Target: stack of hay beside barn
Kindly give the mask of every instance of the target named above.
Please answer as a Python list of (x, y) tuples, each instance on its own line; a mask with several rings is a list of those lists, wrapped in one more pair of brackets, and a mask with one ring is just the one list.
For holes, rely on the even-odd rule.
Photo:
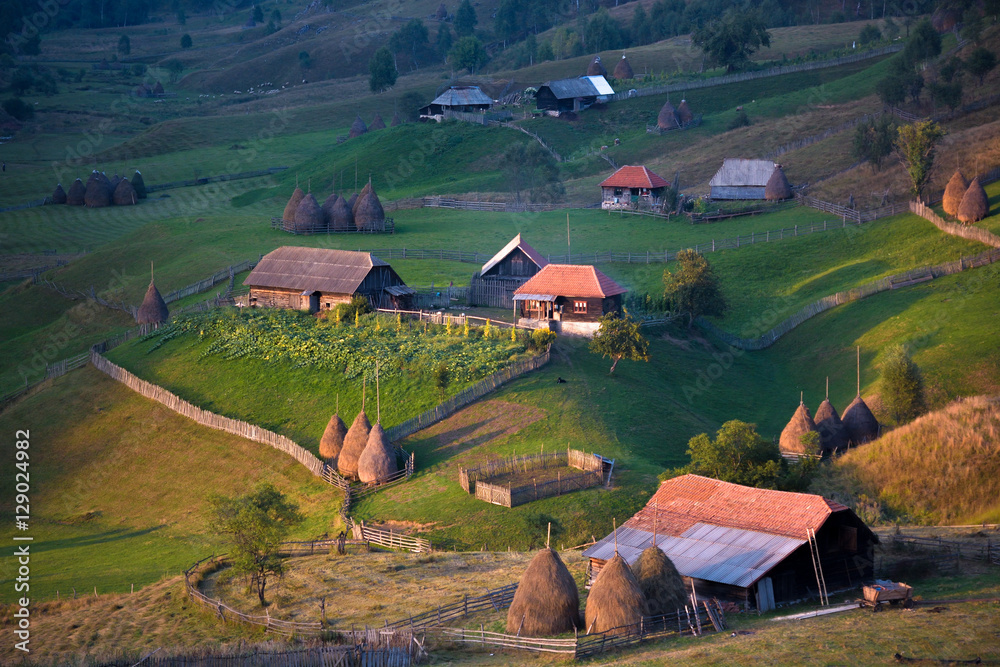
[(626, 633), (639, 624), (643, 616), (647, 615), (646, 602), (637, 580), (626, 560), (616, 552), (602, 567), (591, 587), (585, 609), (585, 625), (587, 633)]
[(576, 582), (557, 553), (547, 546), (535, 555), (522, 577), (508, 610), (506, 631), (510, 634), (534, 637), (552, 636), (572, 631), (580, 626), (579, 613), (579, 594)]

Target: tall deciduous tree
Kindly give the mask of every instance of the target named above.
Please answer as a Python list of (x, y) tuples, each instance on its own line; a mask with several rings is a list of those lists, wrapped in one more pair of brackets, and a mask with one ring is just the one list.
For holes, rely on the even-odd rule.
[(983, 83), (984, 77), (996, 67), (997, 63), (997, 57), (993, 52), (983, 47), (979, 47), (973, 51), (963, 65), (973, 76), (977, 77), (980, 87)]
[(766, 488), (779, 488), (782, 470), (780, 450), (776, 444), (763, 438), (757, 433), (755, 425), (737, 420), (725, 422), (717, 432), (714, 441), (706, 432), (689, 439), (687, 454), (691, 456), (691, 463), (679, 472), (696, 474), (738, 484)]
[(884, 114), (878, 119), (859, 124), (856, 128), (853, 145), (853, 156), (860, 161), (866, 161), (871, 165), (873, 172), (879, 171), (885, 158), (889, 156), (892, 152), (896, 135), (895, 125), (891, 116)]
[(467, 69), (470, 74), (487, 62), (487, 55), (484, 47), (478, 38), (471, 36), (467, 36), (458, 40), (449, 52), (448, 58), (453, 67), (457, 69)]
[(679, 266), (676, 272), (664, 271), (663, 277), (665, 290), (664, 294), (675, 312), (687, 314), (689, 318), (689, 328), (697, 317), (704, 315), (720, 315), (726, 310), (726, 303), (719, 287), (718, 280), (706, 259), (694, 250), (688, 249), (677, 254)]
[(649, 361), (648, 342), (642, 335), (639, 328), (639, 323), (627, 318), (621, 317), (615, 313), (609, 313), (601, 318), (599, 328), (590, 343), (589, 347), (592, 352), (614, 360), (609, 373), (613, 373), (619, 361), (624, 358), (639, 361)]
[(881, 369), (880, 394), (883, 405), (898, 425), (909, 421), (926, 412), (926, 405), (922, 375), (919, 369), (909, 356), (905, 348), (901, 346), (894, 346), (887, 351)]
[(770, 46), (770, 35), (767, 30), (765, 22), (757, 9), (731, 7), (719, 18), (710, 20), (692, 33), (692, 42), (702, 48), (706, 55), (715, 63), (732, 71), (743, 68), (750, 61), (750, 56), (762, 46)]
[(414, 69), (419, 68), (421, 61), (429, 48), (429, 33), (423, 22), (419, 19), (412, 19), (390, 37), (389, 47), (395, 52), (406, 55), (412, 62)]
[(380, 47), (373, 55), (369, 63), (369, 70), (370, 78), (369, 80), (370, 90), (375, 93), (381, 92), (393, 86), (397, 79), (397, 72), (394, 60), (393, 55), (389, 49), (385, 47)]
[(944, 131), (934, 121), (923, 121), (912, 124), (904, 125), (899, 128), (895, 146), (896, 151), (905, 166), (911, 182), (911, 193), (919, 199), (925, 186), (930, 178), (936, 151), (936, 144), (944, 135)]
[(474, 8), (469, 0), (463, 0), (456, 12), (454, 20), (454, 24), (456, 32), (460, 37), (472, 36), (474, 32), (475, 27), (478, 23), (478, 19)]

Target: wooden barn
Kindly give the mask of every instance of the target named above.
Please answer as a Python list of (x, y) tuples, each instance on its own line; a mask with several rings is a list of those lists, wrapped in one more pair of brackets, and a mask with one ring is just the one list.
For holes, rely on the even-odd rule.
[(270, 307), (307, 310), (311, 313), (334, 308), (337, 304), (349, 302), (354, 295), (367, 296), (373, 307), (410, 308), (415, 291), (404, 283), (390, 265), (369, 253), (330, 249), (283, 246), (264, 256), (243, 283), (250, 288), (248, 304), (253, 307)]
[(470, 286), (470, 304), (475, 305), (509, 308), (513, 307), (514, 290), (545, 267), (549, 263), (518, 234), (501, 250), (483, 265), (482, 269), (473, 276)]
[(476, 86), (453, 86), (443, 92), (429, 104), (419, 110), (421, 120), (435, 120), (439, 122), (443, 120), (445, 111), (466, 112), (483, 112), (492, 108), (493, 100)]
[(602, 192), (602, 209), (622, 209), (636, 207), (641, 201), (652, 207), (660, 206), (663, 194), (669, 186), (668, 182), (644, 166), (626, 166), (622, 167), (600, 184)]
[(536, 102), (537, 108), (557, 115), (562, 112), (571, 112), (583, 110), (597, 102), (606, 100), (615, 93), (606, 79), (602, 76), (584, 76), (547, 82), (539, 87), (536, 93)]
[(574, 335), (592, 335), (599, 326), (599, 319), (607, 313), (621, 312), (622, 295), (627, 291), (593, 266), (582, 265), (548, 264), (514, 292), (514, 301), (519, 304), (520, 317), (535, 321), (563, 334)]
[(742, 200), (765, 199), (765, 191), (769, 180), (778, 166), (772, 160), (727, 158), (721, 167), (710, 181), (710, 199), (731, 200)]
[[(827, 592), (853, 589), (873, 579), (875, 534), (847, 507), (817, 495), (760, 489), (689, 474), (664, 481), (645, 507), (617, 530), (617, 551), (631, 564), (654, 541), (669, 557), (690, 588), (693, 582), (699, 597), (716, 597), (741, 604), (744, 608), (762, 610), (818, 596), (820, 577)], [(615, 552), (615, 537), (612, 533), (583, 552), (590, 560), (591, 581)], [(817, 555), (819, 567), (813, 567)]]

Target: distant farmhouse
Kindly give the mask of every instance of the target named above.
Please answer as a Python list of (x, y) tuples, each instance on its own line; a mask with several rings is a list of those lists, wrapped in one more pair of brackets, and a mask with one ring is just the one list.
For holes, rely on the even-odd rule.
[(420, 120), (433, 120), (440, 122), (444, 119), (446, 111), (459, 112), (484, 112), (490, 109), (494, 101), (476, 86), (453, 86), (438, 96), (429, 104), (419, 110)]
[(710, 199), (731, 200), (740, 200), (763, 199), (774, 200), (787, 199), (792, 196), (791, 188), (781, 166), (770, 160), (727, 158), (710, 182)]
[(599, 319), (607, 313), (622, 311), (622, 295), (627, 291), (593, 266), (583, 265), (547, 264), (533, 277), (520, 286), (514, 293), (514, 301), (520, 304), (520, 316), (563, 334), (574, 335), (592, 335), (599, 327)]
[(828, 592), (854, 588), (873, 577), (875, 534), (848, 507), (817, 495), (754, 488), (689, 474), (664, 481), (645, 507), (619, 527), (616, 534), (609, 535), (583, 552), (590, 560), (589, 577), (592, 581), (616, 552), (633, 565), (643, 550), (654, 543), (666, 553), (689, 586), (694, 586), (700, 598), (716, 597), (738, 603), (746, 609), (769, 610), (777, 605), (816, 596), (821, 577)]
[(637, 205), (642, 201), (652, 207), (660, 206), (662, 195), (670, 185), (664, 179), (644, 166), (630, 166), (626, 165), (618, 169), (615, 173), (600, 184), (602, 191), (602, 209), (620, 209), (631, 208)]
[(404, 283), (390, 265), (369, 253), (329, 249), (283, 246), (264, 256), (243, 283), (251, 289), (247, 305), (252, 306), (307, 310), (311, 313), (334, 308), (337, 304), (349, 302), (354, 295), (366, 296), (373, 307), (406, 308), (411, 305), (415, 291)]
[(537, 109), (545, 111), (550, 115), (558, 115), (564, 112), (574, 112), (582, 110), (598, 102), (605, 102), (616, 93), (607, 81), (604, 76), (597, 75), (550, 81), (539, 87), (536, 96)]

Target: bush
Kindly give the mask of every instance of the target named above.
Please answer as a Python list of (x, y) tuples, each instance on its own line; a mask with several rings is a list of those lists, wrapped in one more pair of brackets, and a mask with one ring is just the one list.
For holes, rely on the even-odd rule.
[(337, 305), (334, 310), (334, 319), (338, 322), (352, 322), (361, 315), (373, 312), (369, 301), (366, 297), (359, 295), (354, 295), (350, 302)]
[(193, 42), (191, 36), (188, 34), (184, 34), (181, 39), (180, 44), (181, 48), (186, 49), (191, 48)]
[(34, 111), (33, 107), (22, 100), (18, 98), (12, 98), (3, 102), (2, 106), (5, 112), (19, 121), (25, 121), (31, 119), (34, 115)]
[(737, 111), (736, 115), (730, 122), (727, 129), (732, 130), (748, 126), (752, 123), (744, 110), (741, 106)]
[(877, 26), (870, 24), (864, 27), (860, 32), (858, 39), (858, 43), (864, 45), (865, 45), (882, 40), (882, 34)]
[(534, 350), (539, 351), (546, 349), (550, 344), (554, 342), (557, 336), (556, 333), (547, 328), (545, 329), (537, 329), (532, 332), (529, 347)]
[(436, 387), (443, 393), (447, 390), (451, 377), (450, 372), (445, 362), (441, 362), (434, 371), (433, 375)]

